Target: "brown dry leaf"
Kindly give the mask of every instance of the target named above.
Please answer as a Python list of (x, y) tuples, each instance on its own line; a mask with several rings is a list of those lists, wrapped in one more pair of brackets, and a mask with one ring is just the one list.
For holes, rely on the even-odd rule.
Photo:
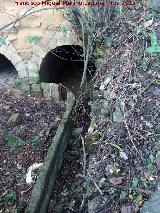
[(149, 173), (151, 172), (144, 172), (144, 177), (149, 180), (151, 174)]
[(120, 177), (115, 177), (110, 179), (110, 183), (115, 184), (113, 185), (118, 185), (122, 183), (122, 178)]
[(23, 91), (19, 89), (15, 89), (14, 87), (13, 91), (12, 91), (14, 96), (19, 99), (19, 97), (20, 99), (23, 94)]

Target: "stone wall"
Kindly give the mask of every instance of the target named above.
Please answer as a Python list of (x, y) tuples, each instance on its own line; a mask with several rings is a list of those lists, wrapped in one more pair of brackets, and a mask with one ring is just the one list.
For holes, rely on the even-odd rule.
[[(39, 68), (42, 60), (47, 53), (49, 51), (57, 46), (68, 44), (69, 45), (73, 44), (77, 44), (82, 45), (73, 27), (70, 22), (65, 19), (65, 8), (59, 10), (54, 7), (46, 6), (41, 5), (34, 8), (30, 6), (18, 5), (15, 4), (15, 1), (5, 0), (1, 0), (0, 3), (0, 53), (10, 60), (17, 70), (20, 77), (37, 77)], [(35, 11), (39, 11), (23, 18), (11, 25), (6, 28), (1, 29), (4, 25), (8, 24), (13, 21), (25, 14), (29, 8), (31, 12)]]

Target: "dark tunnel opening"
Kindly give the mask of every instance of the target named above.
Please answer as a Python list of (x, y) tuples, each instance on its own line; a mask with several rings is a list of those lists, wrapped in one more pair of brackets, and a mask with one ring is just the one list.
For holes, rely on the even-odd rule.
[(11, 62), (11, 61), (7, 59), (4, 55), (0, 54), (0, 83), (4, 83), (15, 78), (18, 74), (15, 67), (14, 66)]
[[(39, 78), (40, 82), (61, 84), (68, 89), (70, 89), (72, 92), (79, 88), (83, 74), (84, 66), (84, 62), (83, 49), (81, 46), (77, 45), (63, 45), (57, 47), (46, 54), (46, 55), (43, 59), (41, 64), (39, 74)], [(91, 80), (94, 74), (96, 69), (95, 64), (93, 58), (89, 58), (88, 62), (87, 71), (87, 81)]]

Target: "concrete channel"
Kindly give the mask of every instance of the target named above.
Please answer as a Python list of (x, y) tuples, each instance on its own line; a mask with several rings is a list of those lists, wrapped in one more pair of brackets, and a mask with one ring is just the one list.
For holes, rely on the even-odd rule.
[(61, 166), (63, 158), (63, 154), (67, 146), (69, 136), (70, 136), (72, 128), (72, 123), (71, 116), (75, 101), (75, 97), (72, 93), (68, 93), (67, 95), (66, 108), (59, 126), (50, 146), (42, 168), (41, 169), (40, 173), (36, 182), (33, 188), (30, 200), (28, 205), (25, 211), (25, 213), (43, 213), (47, 212), (48, 202), (49, 204), (50, 197), (52, 193), (58, 172)]

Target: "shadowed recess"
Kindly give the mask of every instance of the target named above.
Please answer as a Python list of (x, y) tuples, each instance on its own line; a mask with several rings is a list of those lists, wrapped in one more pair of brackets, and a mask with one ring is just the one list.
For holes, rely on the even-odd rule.
[(9, 79), (14, 77), (17, 76), (18, 73), (17, 73), (16, 69), (13, 64), (12, 64), (10, 60), (7, 59), (4, 55), (0, 54), (0, 82), (3, 82), (9, 80)]
[[(40, 79), (39, 77), (40, 82), (61, 84), (71, 90), (74, 90), (75, 88), (79, 88), (83, 73), (84, 67), (84, 62), (83, 49), (81, 46), (77, 45), (63, 45), (57, 47), (46, 54), (46, 55), (42, 61), (40, 68), (39, 75)], [(93, 76), (96, 68), (94, 63), (90, 57), (87, 68), (87, 80), (89, 81)]]

